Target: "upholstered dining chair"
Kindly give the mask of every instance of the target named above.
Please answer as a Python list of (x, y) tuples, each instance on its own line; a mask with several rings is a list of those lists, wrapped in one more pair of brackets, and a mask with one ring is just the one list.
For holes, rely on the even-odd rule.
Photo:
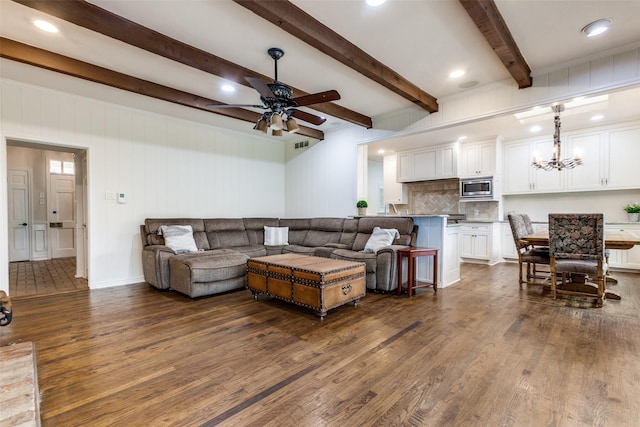
[[(603, 214), (549, 214), (549, 245), (552, 295), (555, 299), (558, 293), (579, 296), (595, 297), (597, 307), (602, 306), (606, 288), (605, 277), (608, 266), (604, 259), (604, 221)], [(595, 290), (591, 284), (585, 284), (581, 286), (567, 286), (567, 279), (572, 274), (581, 274), (588, 275), (595, 285)], [(562, 285), (559, 289), (557, 285), (557, 275), (561, 275)]]
[[(529, 217), (522, 214), (509, 213), (508, 217), (518, 257), (519, 267), (519, 284), (525, 283), (529, 285), (541, 285), (548, 284), (548, 274), (541, 276), (537, 274), (540, 272), (536, 269), (536, 265), (549, 265), (550, 261), (548, 249), (532, 247), (521, 240), (525, 235), (533, 233), (533, 228), (529, 231), (526, 220)], [(526, 265), (526, 281), (523, 277), (523, 269), (525, 263)], [(536, 279), (544, 279), (541, 281), (536, 281)]]

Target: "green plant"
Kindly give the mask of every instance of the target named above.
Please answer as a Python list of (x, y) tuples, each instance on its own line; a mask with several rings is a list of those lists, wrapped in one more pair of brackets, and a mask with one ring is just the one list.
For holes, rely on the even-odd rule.
[(624, 207), (624, 210), (628, 213), (640, 213), (640, 203), (636, 202), (636, 203), (629, 204)]
[(367, 208), (368, 206), (366, 200), (358, 200), (356, 206), (358, 208)]

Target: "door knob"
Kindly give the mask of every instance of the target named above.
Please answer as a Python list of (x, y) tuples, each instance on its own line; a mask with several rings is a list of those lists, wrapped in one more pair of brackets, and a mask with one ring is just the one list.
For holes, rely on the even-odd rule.
[(22, 223), (22, 226), (26, 226), (29, 224), (26, 223)]
[(57, 214), (57, 211), (54, 211), (51, 213), (56, 214)]

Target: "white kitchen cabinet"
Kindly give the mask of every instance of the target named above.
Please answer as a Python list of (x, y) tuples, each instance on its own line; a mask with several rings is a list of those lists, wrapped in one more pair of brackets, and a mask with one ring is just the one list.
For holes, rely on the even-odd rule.
[(408, 190), (406, 185), (397, 181), (397, 169), (396, 171), (397, 156), (394, 155), (390, 156), (385, 156), (383, 160), (383, 168), (384, 204), (408, 204)]
[[(610, 267), (618, 269), (635, 270), (640, 270), (640, 246), (635, 245), (632, 249), (624, 250), (611, 250), (610, 252), (609, 263)], [(638, 224), (617, 224), (605, 225), (605, 234), (607, 230), (631, 230), (637, 233), (640, 232), (640, 223)]]
[(497, 160), (496, 153), (496, 141), (486, 141), (484, 142), (462, 143), (460, 150), (460, 155), (461, 159), (460, 164), (460, 173), (462, 178), (479, 177), (487, 177), (496, 175), (496, 164)]
[(465, 223), (461, 225), (459, 232), (459, 246), (460, 256), (465, 262), (495, 264), (497, 261), (497, 249), (496, 251), (493, 244), (499, 244), (499, 223)]
[(574, 152), (582, 151), (583, 165), (576, 167), (568, 172), (567, 191), (607, 190), (635, 188), (640, 187), (640, 168), (636, 167), (637, 160), (640, 156), (640, 125), (616, 129), (608, 129), (597, 132), (574, 134), (569, 137), (569, 145)]
[(455, 177), (458, 175), (458, 160), (456, 144), (446, 144), (448, 145), (436, 146), (397, 153), (397, 182), (406, 182), (441, 179)]
[(640, 124), (616, 128), (612, 127), (597, 130), (568, 132), (562, 137), (561, 158), (572, 157), (579, 153), (584, 163), (572, 169), (547, 171), (536, 169), (530, 165), (535, 156), (547, 161), (551, 158), (553, 146), (552, 137), (524, 140), (504, 144), (504, 179), (503, 194), (547, 193), (604, 190), (633, 189), (640, 188), (640, 168), (636, 167), (637, 160), (640, 156)]
[(518, 257), (510, 225), (507, 221), (507, 223), (501, 223), (501, 256), (506, 259), (518, 259)]
[(532, 166), (534, 157), (539, 157), (544, 159), (552, 154), (553, 146), (553, 140), (545, 138), (522, 141), (514, 143), (505, 144), (504, 149), (504, 165), (503, 194), (545, 193), (565, 191), (565, 171), (546, 171), (537, 169)]

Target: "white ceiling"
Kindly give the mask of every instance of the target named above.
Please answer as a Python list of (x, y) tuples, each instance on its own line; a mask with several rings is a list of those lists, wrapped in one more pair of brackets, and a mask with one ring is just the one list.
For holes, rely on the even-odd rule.
[[(338, 90), (342, 98), (335, 103), (372, 117), (410, 107), (410, 102), (333, 59), (230, 0), (137, 0), (91, 0), (98, 6), (178, 40), (268, 76), (273, 76), (273, 62), (266, 52), (269, 47), (280, 47), (286, 52), (278, 67), (279, 80), (311, 93), (332, 89)], [(363, 0), (293, 0), (294, 4), (436, 98), (457, 94), (465, 90), (460, 85), (474, 80), (480, 86), (511, 77), (457, 0), (388, 0), (378, 8), (368, 7)], [(640, 1), (590, 0), (494, 0), (534, 76), (538, 72), (613, 49), (640, 42)], [(8, 38), (171, 87), (228, 103), (257, 104), (259, 95), (252, 89), (237, 84), (237, 92), (231, 95), (221, 91), (222, 78), (177, 63), (8, 0), (0, 0), (0, 35)], [(454, 129), (442, 130), (430, 134), (430, 139), (446, 141), (465, 133), (470, 139), (499, 134), (512, 139), (514, 134), (525, 136), (526, 129), (510, 116)], [(640, 117), (638, 92), (611, 94), (606, 120), (611, 121)], [(588, 39), (579, 31), (583, 26), (599, 18), (613, 18), (611, 30), (601, 37)], [(60, 33), (54, 35), (43, 33), (30, 23), (37, 18), (49, 20), (60, 28)], [(326, 123), (316, 128), (328, 131), (345, 122), (329, 117)], [(448, 74), (455, 69), (463, 69), (467, 73), (459, 80), (448, 79)], [(235, 128), (252, 132), (250, 123), (236, 121)], [(0, 73), (11, 78), (20, 78), (2, 68)], [(562, 129), (573, 126), (568, 115)], [(546, 117), (546, 131), (551, 129), (552, 119)]]

